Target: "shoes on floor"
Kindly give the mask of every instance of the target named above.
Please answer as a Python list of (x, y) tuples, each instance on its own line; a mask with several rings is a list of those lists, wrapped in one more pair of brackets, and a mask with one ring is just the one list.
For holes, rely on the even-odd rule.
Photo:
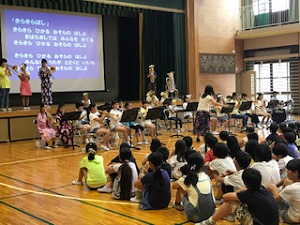
[(97, 190), (98, 192), (103, 193), (111, 193), (112, 191), (112, 187), (111, 187), (107, 185), (103, 186), (105, 187), (99, 188)]
[(210, 222), (208, 218), (207, 220), (201, 221), (203, 222), (195, 223), (195, 225), (213, 225), (217, 224), (214, 222)]
[(144, 145), (148, 145), (149, 144), (147, 140), (144, 140), (143, 143)]
[(45, 146), (43, 147), (47, 150), (51, 150), (52, 148), (49, 146)]
[(200, 138), (198, 137), (197, 136), (196, 142), (200, 142)]
[(73, 183), (71, 184), (76, 185), (83, 185), (83, 183), (84, 182), (75, 180), (71, 182)]
[(140, 141), (135, 144), (137, 145), (142, 145), (142, 141), (141, 143)]
[(182, 204), (181, 203), (177, 203), (174, 201), (172, 205), (172, 207), (178, 209), (176, 210), (183, 211), (184, 210)]
[(130, 201), (136, 203), (140, 203), (141, 201), (141, 199), (137, 198), (137, 196), (130, 198)]
[(12, 111), (12, 109), (10, 108), (6, 108), (7, 111)]
[(55, 144), (50, 147), (54, 148), (58, 148), (58, 146), (59, 145)]
[(214, 131), (210, 132), (214, 135), (218, 135), (220, 133), (216, 131)]
[(109, 151), (111, 149), (109, 147), (102, 145), (101, 144), (101, 148), (106, 151)]

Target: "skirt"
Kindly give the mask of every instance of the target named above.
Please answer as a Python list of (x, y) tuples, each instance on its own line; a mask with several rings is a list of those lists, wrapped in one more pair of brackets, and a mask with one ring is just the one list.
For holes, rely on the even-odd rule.
[(205, 136), (205, 134), (210, 132), (210, 117), (209, 112), (205, 111), (197, 111), (196, 116), (194, 122), (194, 126), (193, 131), (194, 135), (198, 135)]
[(20, 88), (21, 97), (22, 96), (32, 96), (32, 94), (30, 84), (28, 81), (21, 81)]

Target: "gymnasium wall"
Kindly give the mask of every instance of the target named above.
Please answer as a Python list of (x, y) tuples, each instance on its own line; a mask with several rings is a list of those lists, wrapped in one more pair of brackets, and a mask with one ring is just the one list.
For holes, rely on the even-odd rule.
[[(199, 53), (226, 54), (234, 54), (235, 50), (235, 40), (234, 36), (236, 32), (238, 24), (237, 25), (238, 0), (194, 0), (193, 3), (187, 3), (188, 16), (188, 20), (193, 24), (188, 27), (190, 30), (188, 35), (192, 34), (194, 30), (194, 42), (190, 39), (188, 39), (190, 44), (194, 45), (194, 51), (189, 47), (188, 54), (189, 60), (194, 59), (194, 65), (188, 64), (194, 67), (189, 73), (189, 80), (195, 82), (189, 82), (189, 90), (196, 99), (203, 91), (205, 86), (209, 84), (213, 86), (216, 92), (225, 95), (231, 94), (235, 89), (235, 74), (200, 74), (200, 70)], [(195, 78), (190, 77), (194, 73)], [(240, 43), (241, 46), (244, 43)]]

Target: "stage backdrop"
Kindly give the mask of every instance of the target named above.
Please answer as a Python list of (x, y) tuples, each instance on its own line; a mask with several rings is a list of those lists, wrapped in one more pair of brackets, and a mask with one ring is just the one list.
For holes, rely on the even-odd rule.
[[(145, 79), (149, 64), (153, 63), (158, 65), (161, 63), (156, 63), (161, 59), (161, 55), (155, 55), (146, 51), (159, 52), (160, 46), (171, 48), (170, 43), (167, 46), (161, 45), (167, 41), (174, 44), (170, 54), (165, 54), (160, 66), (156, 68), (159, 72), (161, 79), (159, 87), (164, 88), (165, 82), (165, 75), (168, 70), (175, 70), (175, 78), (180, 94), (185, 94), (186, 90), (185, 53), (185, 27), (184, 29), (185, 17), (184, 0), (168, 0), (164, 1), (158, 0), (153, 1), (145, 0), (141, 1), (131, 0), (127, 0), (99, 1), (99, 3), (79, 0), (74, 1), (64, 0), (25, 0), (21, 1), (15, 0), (10, 1), (4, 0), (0, 0), (0, 5), (18, 6), (18, 10), (22, 7), (27, 7), (40, 9), (52, 9), (61, 14), (68, 14), (71, 12), (87, 13), (92, 17), (96, 15), (102, 15), (103, 35), (103, 49), (105, 90), (90, 91), (91, 97), (94, 101), (110, 101), (116, 98), (122, 98), (122, 96), (133, 96), (133, 99), (144, 98), (146, 80)], [(156, 22), (162, 18), (168, 18), (169, 24), (162, 24), (156, 23), (159, 27), (153, 27), (154, 33), (151, 38), (157, 39), (161, 38), (161, 43), (156, 44), (159, 40), (149, 43), (148, 47), (141, 50), (141, 46), (145, 46), (146, 37), (140, 33), (147, 29), (146, 18), (144, 22), (140, 20), (141, 16), (150, 17), (157, 13), (162, 15), (155, 18)], [(54, 103), (64, 102), (65, 103), (70, 103), (80, 99), (82, 91), (75, 90), (72, 92), (53, 92)], [(131, 42), (128, 46), (124, 46), (125, 42), (123, 38), (126, 30), (123, 26), (124, 25), (130, 28), (127, 32), (133, 32), (124, 39), (130, 40), (139, 30), (139, 49), (136, 48), (136, 43)], [(20, 105), (19, 94), (13, 94), (10, 99), (12, 105)], [(31, 100), (33, 104), (38, 104), (40, 100), (40, 93), (34, 93)], [(162, 36), (159, 33), (162, 26), (168, 27), (170, 35)], [(130, 68), (130, 62), (137, 58), (137, 54), (139, 58), (139, 65), (132, 64), (134, 68)], [(144, 59), (146, 53), (149, 57)], [(173, 40), (169, 40), (173, 34)], [(136, 94), (143, 92), (143, 94), (138, 95)], [(148, 28), (152, 28), (151, 23)], [(0, 33), (4, 32), (0, 29)], [(142, 79), (143, 83), (139, 83)], [(137, 83), (141, 85), (134, 85)], [(129, 24), (131, 20), (132, 24)]]

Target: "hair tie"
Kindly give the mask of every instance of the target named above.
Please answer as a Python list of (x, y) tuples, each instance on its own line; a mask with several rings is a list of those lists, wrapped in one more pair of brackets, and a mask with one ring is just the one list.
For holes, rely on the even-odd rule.
[(88, 151), (89, 153), (96, 154), (96, 152), (93, 148), (89, 148)]
[(190, 167), (191, 172), (192, 171), (195, 171), (196, 167), (196, 164), (194, 164), (194, 165)]

